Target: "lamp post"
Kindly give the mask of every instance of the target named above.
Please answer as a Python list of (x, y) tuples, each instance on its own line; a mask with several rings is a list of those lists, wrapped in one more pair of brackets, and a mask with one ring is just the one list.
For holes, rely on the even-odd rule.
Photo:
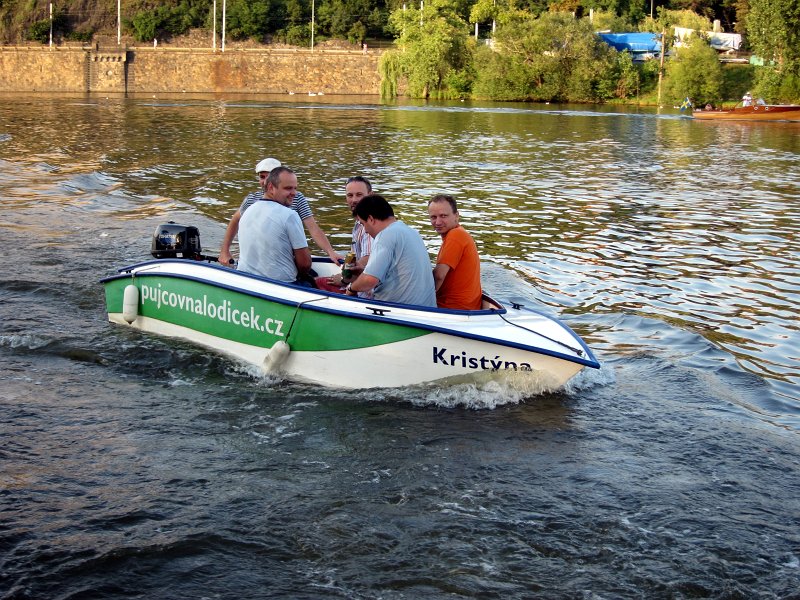
[(224, 54), (225, 48), (226, 26), (226, 0), (223, 0), (222, 19), (222, 31), (221, 46), (221, 50)]
[(52, 50), (53, 40), (53, 6), (51, 1), (49, 4), (49, 19), (50, 23), (49, 38), (49, 46)]
[(651, 0), (651, 7), (650, 14), (650, 18), (653, 19), (654, 11), (654, 0)]
[(216, 52), (216, 11), (217, 9), (216, 0), (213, 0), (213, 12), (212, 41), (212, 48), (213, 52)]
[(315, 0), (312, 0), (312, 4), (311, 27), (311, 37), (310, 48), (312, 52), (314, 48), (315, 21)]
[(117, 0), (117, 41), (118, 47), (121, 43), (121, 0)]

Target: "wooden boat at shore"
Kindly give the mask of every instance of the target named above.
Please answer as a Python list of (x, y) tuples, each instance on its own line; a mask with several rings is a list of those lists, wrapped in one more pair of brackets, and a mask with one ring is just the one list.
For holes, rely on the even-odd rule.
[(749, 121), (800, 121), (800, 105), (778, 105), (756, 104), (748, 106), (738, 105), (732, 109), (693, 110), (692, 117), (699, 120), (726, 120)]

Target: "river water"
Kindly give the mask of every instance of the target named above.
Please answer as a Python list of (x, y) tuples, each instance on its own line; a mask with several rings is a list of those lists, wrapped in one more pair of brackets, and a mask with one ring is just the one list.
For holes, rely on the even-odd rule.
[[(379, 104), (361, 98), (122, 98), (0, 96), (0, 237), (3, 258), (0, 283), (0, 598), (797, 598), (800, 587), (800, 250), (800, 123), (697, 123), (672, 110), (542, 105), (444, 104)], [(365, 174), (435, 251), (439, 243), (426, 218), (425, 199), (435, 192), (452, 192), (461, 203), (462, 222), (479, 244), (486, 290), (501, 298), (521, 298), (562, 318), (593, 347), (603, 369), (583, 372), (559, 393), (538, 394), (524, 382), (347, 393), (271, 379), (200, 348), (108, 325), (99, 280), (119, 267), (147, 258), (154, 226), (168, 220), (198, 226), (206, 253), (216, 253), (228, 217), (256, 184), (253, 166), (263, 156), (275, 156), (294, 168), (319, 222), (337, 247), (346, 246), (351, 225), (342, 194), (346, 176)]]

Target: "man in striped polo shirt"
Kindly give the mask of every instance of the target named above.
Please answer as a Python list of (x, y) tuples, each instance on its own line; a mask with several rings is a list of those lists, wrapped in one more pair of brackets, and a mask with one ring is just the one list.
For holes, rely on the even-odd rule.
[[(276, 158), (265, 158), (256, 165), (255, 169), (259, 179), (260, 190), (247, 195), (241, 206), (233, 215), (226, 230), (221, 247), (219, 257), (220, 264), (227, 266), (233, 265), (233, 260), (229, 250), (234, 238), (238, 234), (239, 222), (242, 215), (254, 202), (263, 198), (267, 179), (270, 172), (282, 164)], [(296, 211), (311, 237), (316, 243), (330, 258), (335, 263), (344, 258), (333, 249), (327, 237), (316, 222), (314, 218), (306, 197), (298, 191), (292, 203), (291, 208)]]

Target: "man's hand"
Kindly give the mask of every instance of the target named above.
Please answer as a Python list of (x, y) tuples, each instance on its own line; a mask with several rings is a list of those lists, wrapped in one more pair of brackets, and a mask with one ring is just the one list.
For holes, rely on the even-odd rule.
[(230, 252), (226, 250), (222, 250), (219, 255), (218, 260), (220, 264), (226, 267), (233, 268), (234, 262)]

